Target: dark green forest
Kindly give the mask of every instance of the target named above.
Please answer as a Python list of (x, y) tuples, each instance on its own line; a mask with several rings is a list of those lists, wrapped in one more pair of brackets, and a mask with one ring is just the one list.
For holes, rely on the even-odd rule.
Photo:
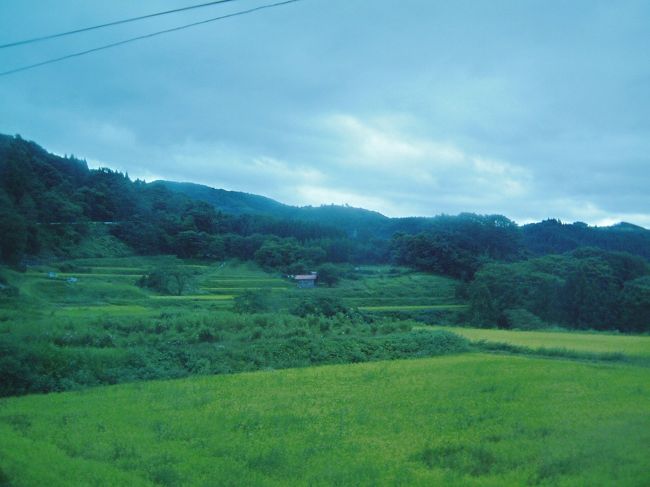
[(89, 169), (86, 162), (73, 156), (59, 157), (18, 136), (0, 135), (0, 260), (18, 270), (31, 263), (70, 257), (83, 240), (102, 232), (141, 255), (172, 254), (182, 258), (221, 260), (232, 258), (255, 261), (264, 268), (288, 274), (307, 272), (327, 264), (389, 263), (460, 279), (459, 293), (471, 304), (471, 314), (463, 318), (479, 325), (508, 327), (540, 327), (555, 324), (578, 328), (611, 328), (627, 331), (648, 331), (650, 326), (650, 280), (647, 261), (650, 257), (650, 230), (626, 223), (605, 227), (592, 227), (580, 222), (567, 224), (554, 219), (521, 226), (503, 216), (465, 213), (455, 216), (445, 215), (429, 218), (389, 218), (375, 212), (346, 206), (292, 207), (264, 197), (185, 183), (131, 181), (128, 175), (105, 168)]

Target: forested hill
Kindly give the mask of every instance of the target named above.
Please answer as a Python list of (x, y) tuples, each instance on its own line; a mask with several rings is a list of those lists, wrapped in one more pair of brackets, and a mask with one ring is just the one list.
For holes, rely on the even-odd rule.
[[(489, 215), (481, 218), (477, 215), (467, 213), (455, 216), (389, 218), (377, 212), (348, 206), (330, 205), (297, 207), (284, 204), (267, 197), (241, 192), (212, 188), (201, 184), (156, 181), (172, 191), (183, 194), (194, 200), (207, 202), (223, 213), (237, 215), (247, 214), (268, 216), (312, 222), (338, 228), (346, 232), (352, 238), (378, 238), (389, 239), (397, 233), (413, 234), (446, 232), (472, 234), (474, 226), (508, 226), (513, 223), (501, 215)], [(556, 219), (550, 219), (537, 223), (527, 224), (520, 227), (521, 245), (533, 255), (542, 255), (568, 252), (584, 246), (596, 247), (612, 251), (625, 251), (650, 258), (650, 231), (636, 225), (621, 223), (606, 227), (593, 227), (581, 222), (563, 223)]]
[(431, 218), (390, 218), (373, 211), (345, 206), (293, 207), (261, 196), (186, 183), (131, 181), (127, 175), (108, 169), (89, 169), (85, 161), (51, 154), (36, 144), (15, 136), (0, 135), (0, 259), (5, 262), (21, 262), (27, 257), (67, 256), (85, 239), (103, 233), (108, 238), (117, 239), (139, 254), (173, 253), (182, 257), (255, 259), (262, 265), (290, 271), (305, 270), (324, 262), (392, 262), (459, 277), (471, 276), (485, 261), (511, 261), (538, 255), (567, 252), (586, 245), (610, 251), (624, 251), (650, 258), (650, 230), (624, 223), (608, 227), (591, 227), (581, 223), (565, 224), (553, 219), (520, 227), (504, 216), (465, 213), (457, 216), (443, 215)]
[(241, 192), (213, 188), (203, 185), (191, 183), (182, 183), (170, 181), (155, 181), (171, 190), (185, 195), (195, 200), (207, 202), (222, 212), (235, 215), (248, 214), (260, 215), (315, 222), (338, 227), (353, 235), (357, 235), (361, 231), (370, 235), (390, 237), (390, 228), (396, 222), (377, 212), (360, 208), (337, 205), (308, 206), (300, 207), (287, 205), (267, 197)]
[(624, 222), (605, 227), (593, 227), (581, 222), (570, 224), (564, 224), (557, 220), (551, 219), (521, 227), (525, 245), (533, 254), (540, 255), (554, 253), (562, 253), (586, 246), (597, 247), (605, 250), (616, 251), (626, 251), (650, 259), (650, 231), (642, 227)]
[(286, 215), (292, 212), (294, 208), (269, 198), (253, 194), (243, 192), (218, 189), (203, 185), (194, 183), (167, 181), (161, 180), (155, 182), (173, 191), (184, 194), (193, 199), (207, 202), (222, 212), (234, 215), (251, 214), (274, 216)]

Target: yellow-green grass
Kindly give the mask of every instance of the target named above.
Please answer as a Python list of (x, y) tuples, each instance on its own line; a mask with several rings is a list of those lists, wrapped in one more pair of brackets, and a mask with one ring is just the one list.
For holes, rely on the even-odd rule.
[(650, 481), (650, 390), (648, 369), (626, 365), (604, 365), (509, 356), (470, 354), (451, 357), (311, 368), (122, 385), (70, 393), (31, 396), (0, 400), (0, 469), (7, 483), (17, 487), (44, 486), (182, 485), (187, 486), (230, 485), (282, 486), (291, 485), (422, 485), (516, 486), (525, 485), (595, 486), (643, 486)]
[(21, 294), (27, 296), (43, 300), (52, 304), (69, 302), (82, 303), (90, 303), (100, 300), (135, 300), (147, 297), (147, 293), (130, 282), (118, 282), (107, 279), (92, 279), (84, 280), (80, 279), (76, 282), (68, 282), (64, 280), (56, 280), (43, 278), (25, 279), (20, 288)]
[(397, 305), (401, 306), (414, 305), (428, 306), (437, 305), (454, 305), (443, 299), (439, 299), (423, 297), (396, 297), (378, 296), (360, 297), (356, 296), (351, 298), (344, 298), (346, 303), (352, 306), (385, 306)]
[(650, 336), (635, 336), (600, 333), (571, 332), (559, 331), (526, 331), (448, 327), (444, 328), (474, 341), (484, 340), (488, 342), (504, 343), (536, 349), (544, 348), (549, 349), (564, 349), (581, 352), (606, 353), (623, 353), (627, 355), (650, 357)]
[(265, 283), (263, 282), (281, 284), (288, 285), (287, 281), (285, 281), (279, 278), (239, 278), (234, 278), (230, 277), (222, 279), (217, 279), (213, 277), (210, 277), (209, 280), (204, 281), (205, 284), (213, 283), (222, 284), (235, 284), (258, 283)]
[(115, 278), (127, 278), (132, 280), (139, 278), (143, 274), (147, 272), (145, 271), (141, 272), (127, 273), (105, 273), (99, 272), (81, 273), (71, 272), (61, 273), (57, 273), (57, 278), (62, 279), (60, 278), (76, 277), (80, 279), (93, 278), (106, 278), (110, 279)]
[(282, 288), (287, 289), (293, 287), (285, 284), (281, 281), (247, 281), (239, 281), (207, 282), (201, 283), (200, 287), (207, 289), (222, 289), (226, 288), (243, 289), (255, 288), (259, 289)]
[(92, 316), (123, 316), (140, 315), (159, 312), (157, 310), (138, 305), (97, 305), (95, 306), (67, 306), (58, 308), (51, 314), (58, 316), (63, 316), (85, 318)]
[(205, 294), (201, 294), (197, 295), (184, 295), (176, 296), (158, 295), (154, 295), (150, 296), (151, 299), (165, 301), (182, 301), (186, 300), (191, 301), (210, 301), (217, 300), (215, 301), (226, 300), (232, 300), (235, 296), (231, 294), (227, 295)]
[(237, 291), (249, 291), (258, 290), (281, 291), (286, 291), (289, 289), (286, 287), (275, 286), (261, 287), (247, 287), (241, 286), (243, 287), (202, 287), (201, 289), (208, 292), (219, 292), (226, 291), (224, 292)]
[(433, 310), (438, 309), (442, 310), (461, 309), (468, 307), (466, 305), (456, 304), (437, 304), (435, 305), (398, 305), (376, 306), (359, 306), (358, 309), (365, 311), (406, 311), (429, 310)]
[[(91, 267), (85, 267), (78, 271), (70, 271), (69, 274), (86, 275), (94, 274), (99, 275), (122, 275), (137, 276), (148, 273), (149, 269), (148, 268), (128, 267), (110, 267), (95, 266)], [(59, 275), (65, 274), (67, 273), (59, 273)], [(84, 272), (86, 270), (89, 272)]]

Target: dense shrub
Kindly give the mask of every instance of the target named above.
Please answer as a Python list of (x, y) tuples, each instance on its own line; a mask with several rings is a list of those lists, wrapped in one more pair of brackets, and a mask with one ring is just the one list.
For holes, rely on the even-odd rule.
[(292, 309), (292, 313), (298, 316), (305, 317), (311, 315), (319, 315), (331, 317), (339, 313), (345, 314), (349, 313), (349, 309), (343, 305), (342, 301), (338, 298), (327, 296), (317, 296), (315, 297), (311, 297), (300, 300), (296, 306)]
[(186, 268), (181, 266), (167, 266), (157, 268), (152, 270), (147, 274), (142, 276), (137, 282), (137, 286), (149, 288), (161, 294), (176, 295), (182, 295), (184, 291), (188, 288), (193, 274)]
[(571, 253), (559, 256), (548, 256), (510, 264), (488, 264), (477, 272), (472, 282), (460, 291), (468, 296), (471, 307), (471, 319), (478, 325), (497, 326), (507, 328), (542, 328), (545, 323), (558, 323), (571, 328), (592, 329), (616, 329), (628, 331), (647, 331), (649, 326), (650, 292), (647, 292), (648, 266), (642, 258), (619, 252), (607, 252), (596, 249), (579, 249)]
[(271, 311), (274, 307), (275, 300), (272, 298), (270, 290), (263, 290), (255, 291), (247, 290), (241, 294), (237, 295), (234, 299), (233, 310), (239, 313), (261, 313)]
[(191, 374), (211, 374), (334, 363), (416, 357), (458, 352), (468, 349), (466, 340), (447, 332), (409, 331), (416, 323), (377, 320), (369, 324), (358, 316), (339, 312), (332, 314), (310, 314), (305, 317), (277, 313), (257, 314), (240, 314), (224, 311), (175, 314), (161, 313), (157, 318), (106, 318), (83, 324), (60, 319), (49, 319), (46, 326), (38, 322), (19, 325), (3, 324), (4, 330), (0, 330), (0, 396), (67, 390), (96, 385), (130, 381), (181, 377)]

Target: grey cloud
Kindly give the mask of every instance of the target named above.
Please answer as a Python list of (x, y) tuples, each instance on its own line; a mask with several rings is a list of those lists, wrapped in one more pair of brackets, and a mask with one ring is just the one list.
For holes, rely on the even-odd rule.
[[(197, 28), (0, 79), (0, 132), (21, 134), (59, 153), (70, 153), (143, 177), (183, 180), (263, 194), (294, 204), (347, 203), (370, 207), (392, 215), (455, 213), (460, 211), (499, 212), (521, 221), (550, 217), (599, 223), (623, 219), (649, 226), (650, 213), (646, 188), (650, 186), (650, 63), (646, 62), (650, 46), (650, 7), (644, 1), (512, 2), (462, 2), (331, 0), (307, 0), (293, 5)], [(174, 0), (91, 4), (77, 0), (62, 0), (54, 12), (46, 0), (5, 0), (0, 6), (2, 41), (188, 4)], [(217, 8), (30, 47), (0, 51), (0, 67), (12, 67), (86, 47), (211, 16)], [(262, 0), (242, 0), (219, 10), (225, 12), (261, 4)]]

